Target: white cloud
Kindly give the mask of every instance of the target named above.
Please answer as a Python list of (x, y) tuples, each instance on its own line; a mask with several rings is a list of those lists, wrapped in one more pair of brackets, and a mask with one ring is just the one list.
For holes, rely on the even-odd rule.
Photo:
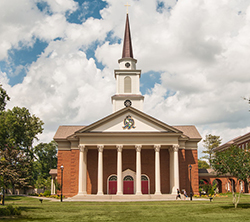
[[(165, 8), (161, 8), (161, 13), (156, 11), (158, 1), (130, 1), (129, 13), (134, 52), (134, 57), (139, 60), (137, 67), (144, 72), (151, 71), (161, 71), (161, 84), (157, 84), (145, 96), (144, 111), (172, 125), (187, 124), (195, 124), (203, 137), (209, 133), (222, 136), (224, 142), (249, 131), (249, 105), (241, 97), (250, 97), (250, 64), (247, 60), (250, 56), (250, 45), (249, 41), (250, 31), (250, 3), (246, 0), (239, 1), (233, 0), (219, 1), (215, 0), (205, 1), (190, 0), (186, 1), (164, 0)], [(19, 41), (27, 45), (32, 45), (35, 37), (46, 40), (49, 44), (38, 60), (32, 63), (24, 80), (21, 84), (10, 87), (5, 73), (1, 71), (0, 78), (11, 97), (10, 107), (14, 105), (25, 106), (45, 121), (45, 133), (40, 138), (49, 141), (59, 124), (87, 124), (97, 120), (111, 112), (110, 96), (115, 92), (115, 81), (112, 70), (118, 67), (117, 60), (121, 57), (122, 45), (117, 43), (112, 44), (105, 39), (108, 32), (112, 31), (114, 39), (123, 38), (125, 23), (125, 8), (120, 1), (112, 0), (107, 0), (108, 7), (101, 11), (102, 19), (89, 18), (81, 24), (69, 24), (65, 17), (65, 13), (74, 11), (78, 6), (73, 0), (63, 1), (46, 0), (54, 14), (50, 15), (40, 12), (35, 6), (33, 1), (26, 0), (26, 5), (13, 0), (0, 2), (0, 12), (3, 18), (0, 22), (0, 37), (1, 43), (0, 60), (7, 58), (8, 49), (18, 46)], [(107, 67), (102, 71), (97, 68), (93, 59), (87, 59), (84, 51), (96, 41), (102, 43), (95, 51), (96, 59)], [(51, 41), (60, 36), (61, 40)], [(202, 149), (202, 144), (200, 144), (200, 154)]]

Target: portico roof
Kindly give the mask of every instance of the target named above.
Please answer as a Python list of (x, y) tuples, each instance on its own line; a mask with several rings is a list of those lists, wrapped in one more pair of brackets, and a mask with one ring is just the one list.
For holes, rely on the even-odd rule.
[[(191, 139), (200, 140), (202, 139), (198, 131), (195, 126), (191, 125), (187, 126), (171, 126), (157, 119), (138, 110), (132, 107), (126, 107), (122, 109), (89, 125), (90, 126), (79, 126), (81, 125), (76, 126), (68, 125), (70, 126), (63, 125), (65, 126), (59, 126), (59, 127), (54, 137), (54, 140), (66, 140), (73, 136), (77, 134), (78, 136), (81, 134), (90, 133), (95, 129), (111, 121), (117, 117), (125, 114), (129, 112), (135, 115), (139, 116), (150, 123), (160, 127), (160, 128), (165, 129), (165, 132), (177, 134), (181, 135), (183, 137)], [(138, 133), (136, 132), (129, 132), (132, 133)], [(154, 132), (154, 134), (156, 133), (158, 132)]]

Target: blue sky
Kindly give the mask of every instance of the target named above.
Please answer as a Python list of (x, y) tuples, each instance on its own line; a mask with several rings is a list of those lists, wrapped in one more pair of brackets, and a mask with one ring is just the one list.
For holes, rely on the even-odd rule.
[[(32, 63), (36, 61), (40, 54), (44, 52), (48, 45), (48, 42), (38, 38), (33, 38), (34, 43), (30, 46), (26, 46), (19, 42), (18, 48), (13, 48), (8, 51), (8, 60), (4, 60), (0, 62), (1, 68), (2, 71), (6, 72), (9, 79), (9, 84), (13, 86), (19, 83), (22, 83), (23, 79), (26, 75), (28, 68)], [(101, 0), (87, 1), (81, 1), (73, 0), (78, 3), (78, 9), (73, 12), (67, 12), (66, 10), (65, 16), (66, 20), (70, 23), (81, 24), (85, 21), (90, 17), (97, 19), (101, 19), (100, 10), (101, 10), (108, 6), (107, 2)], [(143, 74), (141, 80), (141, 90), (142, 94), (146, 94), (146, 92), (152, 90), (150, 89), (154, 87), (155, 83), (160, 83), (160, 72), (150, 71)], [(97, 60), (94, 53), (97, 47), (103, 44), (103, 42), (95, 41), (84, 51), (88, 59), (93, 58), (95, 61), (97, 68), (102, 70), (105, 66)], [(44, 1), (40, 1), (36, 3), (36, 7), (42, 12), (44, 12), (49, 15), (53, 15), (53, 11), (51, 11), (49, 4)], [(112, 31), (106, 35), (105, 41), (107, 41), (111, 44), (117, 43), (121, 44), (122, 38), (112, 37)], [(163, 2), (159, 1), (157, 7), (157, 11), (161, 11), (165, 7)], [(61, 39), (60, 35), (52, 41), (62, 40)]]
[[(149, 114), (171, 125), (195, 125), (203, 137), (209, 133), (221, 136), (224, 142), (243, 134), (249, 132), (249, 106), (243, 97), (249, 97), (250, 85), (249, 71), (250, 67), (248, 60), (250, 52), (249, 36), (250, 32), (250, 4), (248, 0), (224, 2), (197, 0), (182, 1), (170, 0), (151, 0), (147, 1), (137, 0), (129, 0), (129, 13), (134, 55), (138, 61), (137, 68), (142, 69), (141, 82), (141, 93), (145, 96), (144, 111)], [(50, 142), (58, 126), (64, 124), (89, 124), (111, 113), (112, 107), (110, 98), (115, 92), (115, 82), (113, 70), (118, 68), (118, 60), (121, 56), (126, 13), (125, 2), (114, 0), (75, 1), (71, 0), (25, 0), (21, 2), (17, 0), (0, 1), (0, 76), (0, 82), (12, 98), (7, 107), (24, 106), (45, 121), (45, 132), (40, 137), (41, 141)], [(203, 148), (200, 142), (199, 149), (199, 157)]]

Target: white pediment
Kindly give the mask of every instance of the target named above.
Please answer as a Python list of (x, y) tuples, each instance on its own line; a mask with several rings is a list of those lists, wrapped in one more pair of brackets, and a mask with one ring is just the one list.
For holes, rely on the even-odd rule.
[[(153, 122), (148, 120), (148, 119), (134, 113), (130, 111), (128, 111), (104, 123), (91, 130), (90, 132), (167, 132), (166, 128), (163, 127)], [(130, 120), (130, 123), (133, 123), (131, 124), (126, 124), (126, 119)]]

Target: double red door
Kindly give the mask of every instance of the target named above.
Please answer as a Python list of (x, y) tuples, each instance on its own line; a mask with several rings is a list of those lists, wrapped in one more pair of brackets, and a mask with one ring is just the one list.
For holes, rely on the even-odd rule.
[(109, 181), (109, 194), (116, 194), (117, 190), (117, 181)]
[[(123, 194), (134, 194), (134, 181), (123, 181)], [(116, 194), (117, 190), (117, 181), (109, 181), (109, 194)], [(148, 194), (148, 181), (141, 181), (141, 186), (142, 194)]]
[(141, 181), (141, 186), (142, 194), (148, 194), (148, 181)]
[(134, 181), (123, 181), (123, 194), (134, 194)]

